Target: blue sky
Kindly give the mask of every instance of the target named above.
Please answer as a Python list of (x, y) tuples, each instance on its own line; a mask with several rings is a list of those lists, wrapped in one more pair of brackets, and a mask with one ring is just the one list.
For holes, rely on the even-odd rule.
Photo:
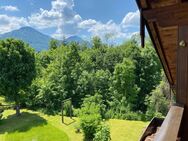
[(24, 26), (30, 26), (36, 29), (45, 34), (47, 34), (55, 38), (60, 39), (75, 35), (79, 36), (85, 39), (89, 39), (93, 36), (100, 36), (103, 40), (108, 34), (111, 40), (119, 41), (126, 40), (139, 31), (139, 12), (136, 5), (135, 0), (0, 0), (0, 34), (14, 30)]

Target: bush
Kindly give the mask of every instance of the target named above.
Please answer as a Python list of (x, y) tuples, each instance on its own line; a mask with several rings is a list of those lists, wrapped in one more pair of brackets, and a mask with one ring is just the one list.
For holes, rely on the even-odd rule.
[(77, 109), (73, 107), (73, 115), (74, 117), (78, 117), (79, 115), (80, 109)]
[(101, 118), (99, 114), (92, 114), (90, 115), (82, 116), (80, 123), (82, 129), (84, 134), (84, 140), (87, 141), (92, 141), (94, 137), (98, 127), (100, 124)]
[(128, 112), (123, 115), (123, 119), (130, 120), (136, 120), (141, 121), (145, 120), (145, 115), (143, 113), (139, 112)]
[(147, 119), (145, 114), (144, 114), (141, 112), (137, 112), (127, 111), (123, 113), (117, 113), (110, 109), (110, 110), (107, 111), (105, 117), (106, 115), (106, 119), (118, 119), (129, 120), (144, 121)]
[(163, 118), (164, 118), (164, 115), (162, 113), (158, 112), (153, 112), (147, 111), (146, 114), (146, 120), (150, 120), (154, 118), (152, 117)]
[(82, 130), (84, 134), (84, 140), (87, 141), (92, 141), (94, 139), (95, 135), (96, 132), (98, 127), (101, 123), (102, 122), (102, 118), (100, 110), (102, 110), (99, 108), (101, 108), (99, 104), (95, 102), (95, 100), (96, 96), (93, 96), (85, 98), (81, 108), (80, 111), (79, 116), (80, 114), (80, 125)]
[(98, 126), (95, 136), (94, 141), (110, 141), (111, 140), (110, 133), (110, 129), (108, 125), (105, 124), (101, 124), (103, 125)]

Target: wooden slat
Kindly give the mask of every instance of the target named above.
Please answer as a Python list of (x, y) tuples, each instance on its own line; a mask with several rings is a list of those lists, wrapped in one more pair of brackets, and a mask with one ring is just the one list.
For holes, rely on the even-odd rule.
[(177, 46), (178, 30), (178, 26), (167, 27), (163, 28), (158, 26), (161, 39), (161, 43), (162, 41), (165, 57), (166, 55), (167, 62), (169, 66), (170, 73), (172, 74), (172, 78), (175, 84), (176, 82), (176, 69), (177, 53)]
[(143, 134), (140, 139), (139, 141), (145, 141), (146, 138), (151, 135), (156, 133), (157, 129), (157, 128), (161, 126), (164, 120), (165, 119), (157, 118), (156, 117), (152, 119), (150, 123), (147, 127), (143, 133)]
[[(175, 86), (176, 78), (173, 74), (175, 74), (175, 70), (176, 72), (174, 65), (170, 64), (168, 66), (167, 58), (164, 53), (165, 53), (165, 50), (163, 49), (163, 45), (160, 38), (161, 34), (156, 30), (160, 29), (157, 24), (157, 23), (150, 22), (146, 21), (146, 26), (148, 30), (148, 32), (150, 36), (157, 53), (159, 55), (160, 59), (160, 60), (162, 63), (162, 65), (165, 71), (165, 73), (168, 79), (171, 86)], [(145, 0), (136, 0), (138, 6), (140, 10), (142, 9), (146, 9), (151, 8), (150, 2)], [(173, 68), (173, 70), (170, 70), (170, 68)], [(155, 0), (157, 1), (159, 0)], [(171, 73), (172, 71), (172, 75)], [(155, 25), (157, 26), (154, 26)]]
[(178, 1), (179, 0), (148, 0), (151, 4), (152, 9), (153, 8), (156, 8), (168, 6), (176, 4)]
[(187, 3), (178, 4), (170, 6), (157, 8), (153, 9), (151, 9), (143, 11), (144, 18), (149, 21), (152, 22), (158, 22), (160, 26), (164, 27), (171, 26), (179, 25), (183, 25), (188, 23), (188, 3), (186, 2)]
[(148, 25), (149, 33), (151, 33), (151, 35), (150, 36), (154, 39), (152, 40), (155, 46), (157, 52), (159, 56), (161, 61), (166, 74), (170, 84), (173, 85), (174, 85), (174, 81), (173, 81), (171, 73), (169, 67), (166, 56), (165, 56), (161, 40), (160, 35), (158, 29), (158, 27), (155, 23), (155, 25), (151, 22), (149, 22)]
[(184, 108), (182, 107), (176, 106), (172, 106), (169, 111), (167, 116), (164, 121), (159, 131), (156, 135), (154, 139), (154, 141), (176, 141), (177, 139), (180, 128), (181, 122), (183, 115)]

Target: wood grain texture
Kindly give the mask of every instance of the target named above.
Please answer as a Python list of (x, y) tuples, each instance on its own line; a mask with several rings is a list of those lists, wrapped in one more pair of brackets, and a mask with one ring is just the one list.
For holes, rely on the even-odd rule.
[(147, 9), (143, 11), (144, 18), (149, 21), (156, 22), (156, 21), (158, 22), (160, 26), (165, 27), (173, 26), (178, 25), (184, 25), (188, 23), (188, 4), (186, 1), (185, 3), (177, 4), (165, 7), (156, 8), (152, 9)]
[[(177, 54), (177, 89), (176, 93), (177, 93), (176, 99), (177, 103), (179, 103), (185, 105), (185, 109), (183, 118), (183, 122), (181, 132), (182, 140), (180, 141), (187, 141), (188, 139), (188, 133), (187, 135), (188, 127), (188, 45), (187, 43), (186, 47), (178, 47)], [(188, 43), (188, 26), (180, 26), (179, 29), (179, 37), (178, 39), (179, 43), (182, 39), (183, 40)]]
[[(177, 103), (185, 105), (184, 110), (182, 123), (183, 123), (180, 127), (180, 131), (181, 141), (188, 141), (188, 0), (137, 0), (138, 5), (139, 9), (144, 8), (143, 14), (146, 21), (146, 25), (150, 36), (160, 59), (171, 87), (173, 87), (176, 92), (176, 101)], [(171, 122), (167, 123), (163, 130), (161, 132), (162, 138), (167, 131), (168, 126), (173, 126), (172, 129), (175, 135), (177, 135), (178, 131), (174, 129), (176, 125), (171, 125), (172, 119)], [(185, 47), (179, 47), (179, 42), (183, 39), (186, 43)], [(171, 139), (164, 138), (164, 140), (161, 139), (160, 141), (172, 141), (177, 138)], [(174, 119), (175, 124), (176, 116), (174, 113), (174, 118), (170, 116), (172, 118), (166, 117), (168, 122), (171, 118)]]
[(181, 123), (183, 115), (184, 108), (182, 107), (176, 106), (172, 106), (170, 109), (170, 110), (167, 115), (161, 127), (160, 128), (159, 132), (157, 133), (154, 139), (154, 141), (176, 141), (178, 137), (178, 135), (180, 128)]

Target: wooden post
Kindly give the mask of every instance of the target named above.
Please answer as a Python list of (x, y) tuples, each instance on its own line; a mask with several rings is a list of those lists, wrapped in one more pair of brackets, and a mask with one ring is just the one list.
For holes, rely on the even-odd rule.
[(70, 117), (72, 120), (72, 98), (70, 101)]
[(63, 106), (64, 103), (62, 101), (62, 123), (64, 123), (64, 112), (63, 114), (64, 110), (64, 104)]
[(177, 57), (177, 80), (176, 97), (177, 103), (180, 104), (184, 105), (184, 112), (182, 124), (181, 129), (181, 134), (180, 136), (182, 137), (181, 141), (187, 141), (188, 137), (188, 100), (188, 26), (179, 26), (178, 39)]
[(145, 20), (143, 14), (143, 9), (140, 9), (140, 30), (141, 42), (141, 46), (144, 47), (145, 45)]

